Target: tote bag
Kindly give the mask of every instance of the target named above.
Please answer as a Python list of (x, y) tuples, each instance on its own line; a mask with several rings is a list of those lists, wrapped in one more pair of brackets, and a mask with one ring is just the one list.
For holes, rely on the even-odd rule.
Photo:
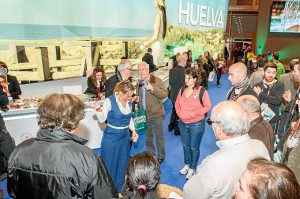
[(141, 105), (139, 104), (138, 103), (138, 108), (133, 112), (133, 116), (132, 116), (135, 127), (136, 132), (140, 134), (141, 133), (143, 132), (148, 128), (146, 118), (146, 110), (145, 110), (139, 106)]

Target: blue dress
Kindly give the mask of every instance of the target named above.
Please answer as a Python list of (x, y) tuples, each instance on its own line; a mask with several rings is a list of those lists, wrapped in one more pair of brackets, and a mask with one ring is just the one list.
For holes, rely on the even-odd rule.
[(126, 115), (121, 112), (117, 103), (115, 95), (111, 95), (109, 99), (111, 103), (111, 109), (108, 113), (107, 117), (107, 121), (108, 125), (104, 130), (104, 132), (101, 144), (101, 155), (114, 182), (120, 193), (125, 181), (125, 177), (127, 165), (130, 157), (130, 139), (129, 128), (128, 128), (132, 114), (132, 112)]

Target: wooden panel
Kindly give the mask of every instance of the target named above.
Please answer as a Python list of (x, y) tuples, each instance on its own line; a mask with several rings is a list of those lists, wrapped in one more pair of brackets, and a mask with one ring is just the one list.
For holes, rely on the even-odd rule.
[(31, 71), (11, 71), (8, 73), (14, 76), (17, 76), (19, 82), (20, 81), (44, 81), (44, 77), (40, 75), (41, 74), (37, 71), (29, 72)]

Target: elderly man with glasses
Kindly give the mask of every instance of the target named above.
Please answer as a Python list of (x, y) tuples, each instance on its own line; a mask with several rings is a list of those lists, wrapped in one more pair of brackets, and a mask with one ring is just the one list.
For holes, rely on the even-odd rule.
[(220, 149), (205, 159), (203, 161), (197, 170), (197, 174), (192, 177), (184, 186), (184, 199), (192, 199), (196, 198), (200, 199), (213, 198), (233, 198), (235, 191), (233, 185), (237, 181), (250, 160), (258, 156), (264, 157), (269, 160), (270, 158), (267, 149), (261, 141), (251, 139), (247, 133), (249, 129), (249, 122), (246, 111), (236, 102), (232, 101), (226, 101), (220, 103), (213, 108), (210, 119), (208, 121), (212, 126), (215, 135), (218, 140), (216, 144), (218, 145)]
[(125, 59), (122, 59), (117, 68), (117, 70), (116, 74), (112, 76), (106, 81), (104, 90), (105, 94), (105, 98), (107, 98), (113, 94), (113, 91), (117, 83), (122, 81), (127, 80), (131, 77), (133, 68), (132, 64), (129, 60)]

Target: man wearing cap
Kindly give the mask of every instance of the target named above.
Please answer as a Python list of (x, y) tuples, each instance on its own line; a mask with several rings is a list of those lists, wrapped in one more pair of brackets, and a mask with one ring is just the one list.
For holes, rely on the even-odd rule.
[(122, 59), (117, 68), (117, 70), (116, 74), (112, 76), (106, 81), (104, 90), (105, 94), (105, 98), (106, 98), (112, 95), (116, 84), (119, 82), (126, 80), (127, 80), (131, 77), (132, 69), (132, 64), (129, 60), (125, 59)]

